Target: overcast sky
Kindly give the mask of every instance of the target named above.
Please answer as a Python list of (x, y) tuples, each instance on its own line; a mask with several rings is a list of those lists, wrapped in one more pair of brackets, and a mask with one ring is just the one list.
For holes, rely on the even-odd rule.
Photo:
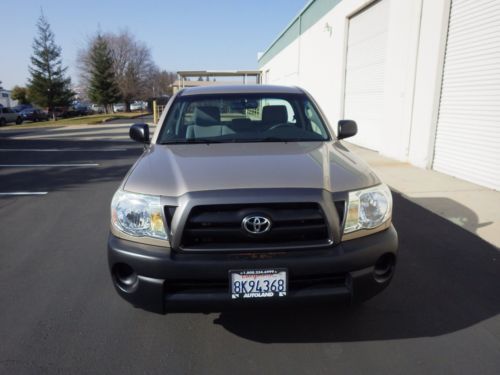
[(77, 51), (85, 45), (85, 41), (100, 28), (104, 32), (126, 29), (150, 46), (155, 62), (163, 69), (174, 71), (180, 70), (257, 69), (257, 52), (265, 50), (306, 4), (308, 0), (169, 0), (158, 1), (90, 0), (79, 1), (65, 0), (20, 0), (2, 2), (2, 46), (0, 50), (0, 79), (4, 88), (10, 89), (15, 85), (26, 85), (29, 60), (31, 54), (36, 22), (42, 8), (55, 34), (57, 44), (62, 47), (64, 63), (68, 66), (73, 82), (77, 83), (76, 59)]

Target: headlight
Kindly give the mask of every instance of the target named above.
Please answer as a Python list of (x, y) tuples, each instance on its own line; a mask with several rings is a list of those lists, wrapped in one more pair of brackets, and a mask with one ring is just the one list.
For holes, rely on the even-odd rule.
[(344, 234), (350, 233), (362, 229), (372, 229), (377, 227), (390, 220), (392, 213), (392, 196), (390, 190), (387, 185), (382, 184), (375, 187), (352, 192), (349, 193), (347, 215), (344, 230)]
[(141, 237), (149, 237), (168, 240), (168, 238), (163, 220), (162, 209), (159, 196), (154, 196), (131, 193), (126, 192), (122, 190), (118, 190), (114, 196), (111, 205), (111, 215), (112, 225), (117, 229), (129, 235)]

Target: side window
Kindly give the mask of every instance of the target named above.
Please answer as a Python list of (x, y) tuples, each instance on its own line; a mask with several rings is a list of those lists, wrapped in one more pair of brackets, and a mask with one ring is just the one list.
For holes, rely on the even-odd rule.
[(310, 123), (311, 129), (313, 132), (323, 137), (327, 137), (327, 135), (321, 125), (321, 121), (318, 116), (317, 112), (314, 109), (309, 101), (306, 101), (304, 105), (304, 111), (306, 116)]
[(180, 118), (180, 113), (185, 104), (182, 104), (182, 108), (181, 106), (175, 106), (175, 107), (174, 111), (169, 113), (165, 121), (167, 122), (162, 126), (168, 131), (165, 133), (175, 138), (181, 134), (183, 133), (181, 129)]

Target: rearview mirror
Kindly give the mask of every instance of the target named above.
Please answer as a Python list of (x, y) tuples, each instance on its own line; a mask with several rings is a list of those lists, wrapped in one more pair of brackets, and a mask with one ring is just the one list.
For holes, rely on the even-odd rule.
[(141, 123), (137, 123), (139, 124), (133, 124), (130, 129), (129, 131), (129, 135), (131, 139), (140, 143), (149, 144), (150, 140), (149, 133), (149, 127), (147, 124)]
[(337, 137), (339, 140), (351, 137), (357, 134), (357, 125), (355, 121), (351, 120), (340, 120), (338, 123), (338, 133)]

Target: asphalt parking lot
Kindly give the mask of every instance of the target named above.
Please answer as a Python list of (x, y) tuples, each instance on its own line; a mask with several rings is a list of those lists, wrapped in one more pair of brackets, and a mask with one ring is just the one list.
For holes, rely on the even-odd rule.
[(400, 196), (395, 195), (394, 222), (400, 237), (400, 256), (395, 279), (383, 294), (357, 308), (334, 307), (244, 311), (207, 314), (180, 314), (158, 315), (137, 309), (124, 302), (114, 291), (107, 269), (106, 246), (109, 222), (109, 201), (124, 175), (143, 149), (126, 138), (128, 125), (118, 124), (110, 127), (58, 129), (0, 130), (0, 374), (84, 373), (207, 374), (235, 373), (294, 374), (500, 374), (500, 253), (498, 249), (470, 233)]

